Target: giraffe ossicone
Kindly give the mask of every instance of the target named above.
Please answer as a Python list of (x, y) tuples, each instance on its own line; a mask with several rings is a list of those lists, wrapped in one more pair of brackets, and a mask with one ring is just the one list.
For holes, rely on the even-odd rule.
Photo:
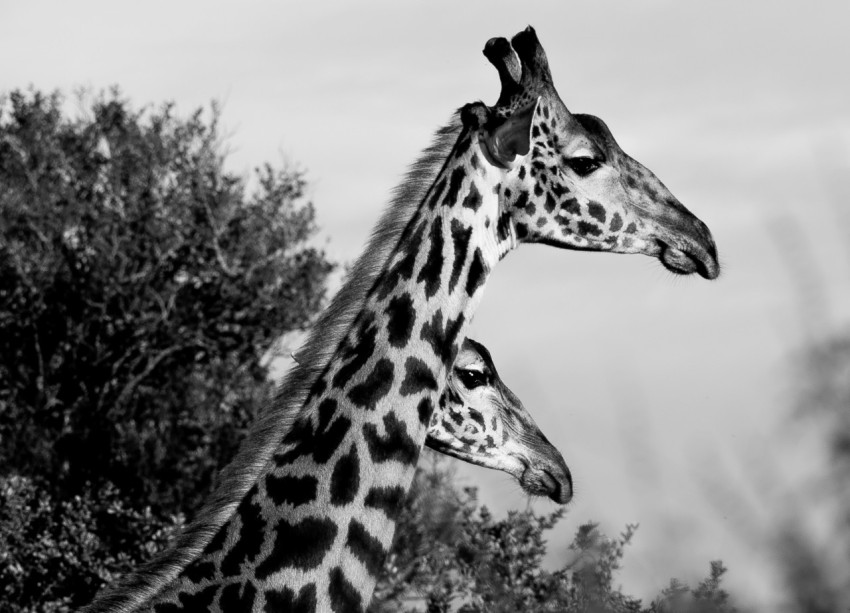
[[(697, 273), (710, 280), (721, 273), (715, 243), (706, 225), (687, 210), (651, 171), (622, 151), (604, 122), (596, 116), (570, 113), (555, 89), (546, 56), (531, 26), (513, 37), (510, 43), (504, 38), (490, 39), (483, 52), (500, 74), (502, 86), (497, 104), (493, 108), (477, 102), (467, 106), (465, 116), (472, 118), (488, 153), (503, 165), (516, 164), (516, 157), (526, 157), (518, 166), (514, 185), (505, 187), (514, 193), (513, 227), (519, 241), (545, 243), (559, 247), (643, 254), (657, 257), (669, 271), (679, 274)], [(514, 118), (527, 116), (531, 110), (531, 121), (516, 122)]]
[(497, 38), (486, 53), (499, 71), (503, 89), (494, 107), (474, 102), (455, 115), (409, 172), (346, 281), (317, 322), (300, 355), (302, 364), (292, 370), (281, 386), (273, 407), (260, 418), (233, 463), (224, 471), (219, 488), (170, 551), (92, 605), (88, 612), (115, 611), (234, 611), (365, 612), (392, 539), (398, 512), (410, 486), (431, 419), (491, 272), (503, 256), (525, 241), (564, 248), (647, 254), (673, 272), (715, 278), (719, 273), (716, 249), (708, 228), (684, 207), (651, 172), (621, 151), (601, 119), (569, 112), (554, 88), (546, 57), (533, 29), (528, 28), (508, 41)]

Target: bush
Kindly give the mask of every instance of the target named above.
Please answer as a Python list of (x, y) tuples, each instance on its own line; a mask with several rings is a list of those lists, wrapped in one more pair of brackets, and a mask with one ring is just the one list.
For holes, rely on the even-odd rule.
[(164, 520), (154, 516), (149, 507), (140, 511), (127, 507), (119, 491), (111, 486), (104, 486), (95, 494), (88, 493), (65, 500), (56, 500), (25, 476), (0, 477), (0, 506), (3, 510), (2, 527), (0, 533), (0, 600), (3, 604), (3, 610), (10, 613), (67, 611), (86, 603), (100, 585), (130, 570), (164, 546), (169, 538), (183, 525), (182, 516), (174, 516)]
[[(313, 206), (304, 199), (305, 177), (296, 169), (258, 168), (255, 188), (248, 190), (244, 180), (225, 171), (216, 108), (180, 119), (168, 103), (157, 109), (135, 110), (115, 92), (97, 97), (78, 119), (65, 116), (61, 95), (14, 91), (0, 101), (0, 473), (10, 511), (0, 516), (0, 542), (6, 544), (0, 610), (53, 610), (72, 600), (75, 588), (89, 594), (99, 582), (124, 569), (160, 545), (176, 518), (192, 512), (211, 489), (217, 470), (231, 458), (244, 430), (269, 395), (263, 356), (282, 333), (307, 328), (323, 302), (330, 264), (313, 242), (316, 229)], [(25, 609), (37, 601), (54, 604)]]
[(579, 526), (568, 552), (568, 562), (556, 570), (545, 570), (543, 562), (546, 551), (545, 533), (555, 529), (564, 516), (563, 507), (546, 515), (532, 511), (510, 511), (503, 519), (496, 519), (487, 508), (479, 505), (474, 488), (458, 490), (449, 461), (437, 461), (432, 457), (431, 466), (419, 470), (399, 522), (396, 540), (377, 586), (371, 609), (374, 613), (388, 613), (402, 610), (432, 613), (514, 613), (518, 612), (601, 613), (732, 613), (735, 609), (720, 584), (726, 570), (720, 562), (712, 562), (709, 576), (694, 589), (674, 580), (647, 607), (638, 599), (625, 594), (613, 584), (625, 550), (637, 527), (630, 526), (616, 539), (607, 539), (593, 522)]

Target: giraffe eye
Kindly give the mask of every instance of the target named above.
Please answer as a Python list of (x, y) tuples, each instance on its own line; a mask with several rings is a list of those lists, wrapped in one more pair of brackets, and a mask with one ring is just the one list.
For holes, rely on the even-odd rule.
[(457, 374), (463, 384), (466, 388), (471, 390), (486, 384), (486, 377), (481, 371), (458, 369)]
[(592, 173), (600, 167), (601, 162), (591, 157), (577, 157), (566, 160), (566, 164), (578, 175), (581, 177), (585, 177)]

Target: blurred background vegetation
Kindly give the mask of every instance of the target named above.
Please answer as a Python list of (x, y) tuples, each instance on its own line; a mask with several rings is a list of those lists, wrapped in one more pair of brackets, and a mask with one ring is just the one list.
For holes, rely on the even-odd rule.
[[(329, 276), (336, 267), (316, 244), (314, 207), (305, 197), (305, 178), (297, 168), (264, 166), (248, 181), (224, 170), (225, 148), (217, 126), (217, 108), (179, 118), (170, 104), (137, 110), (117, 92), (98, 95), (71, 117), (61, 95), (31, 91), (8, 92), (0, 105), (0, 612), (70, 611), (90, 600), (100, 587), (160, 551), (200, 504), (269, 395), (268, 359), (281, 335), (307, 329), (325, 301)], [(608, 539), (592, 522), (579, 525), (558, 569), (544, 565), (547, 532), (565, 529), (562, 509), (548, 515), (525, 509), (497, 519), (455, 478), (451, 462), (427, 454), (418, 474), (372, 607), (373, 611), (735, 611), (720, 582), (726, 570), (721, 562), (706, 563), (706, 580), (692, 587), (673, 580), (648, 604), (624, 594), (617, 584), (617, 572), (636, 527), (628, 525), (620, 536)], [(838, 534), (850, 535), (850, 333), (844, 332), (809, 347), (801, 361), (800, 404), (828, 435), (833, 471), (811, 495), (832, 508)], [(824, 556), (818, 543), (790, 516), (776, 547), (777, 563), (786, 571), (788, 611), (840, 611), (848, 607), (850, 539), (832, 539), (840, 551)]]

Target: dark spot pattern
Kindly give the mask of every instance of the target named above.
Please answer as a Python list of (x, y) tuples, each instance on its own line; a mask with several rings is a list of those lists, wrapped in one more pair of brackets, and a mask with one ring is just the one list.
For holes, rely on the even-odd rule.
[(346, 545), (351, 551), (354, 556), (365, 566), (367, 570), (373, 577), (377, 577), (382, 567), (384, 559), (387, 553), (380, 541), (373, 537), (359, 521), (352, 519), (349, 524), (349, 528), (346, 541)]
[(282, 439), (282, 444), (296, 444), (305, 439), (310, 439), (313, 435), (313, 431), (312, 424), (309, 417), (303, 416), (298, 418), (284, 435)]
[(306, 401), (309, 403), (312, 399), (316, 397), (320, 397), (325, 391), (327, 387), (327, 383), (324, 378), (327, 370), (327, 366), (324, 373), (315, 380), (309, 391)]
[(226, 540), (229, 529), (229, 523), (224, 523), (219, 529), (215, 536), (211, 540), (203, 552), (204, 556), (214, 553), (221, 550)]
[(444, 201), (444, 206), (451, 207), (456, 204), (460, 189), (464, 178), (465, 172), (462, 166), (459, 166), (453, 170), (450, 176), (449, 185)]
[(155, 613), (207, 613), (211, 607), (219, 586), (214, 584), (194, 594), (182, 592), (178, 594), (179, 605), (172, 603), (161, 603), (154, 606)]
[(335, 505), (342, 505), (350, 503), (355, 497), (359, 489), (359, 481), (360, 465), (356, 447), (353, 443), (349, 453), (339, 458), (332, 473), (330, 483), (330, 502)]
[(430, 398), (426, 396), (420, 400), (420, 402), (417, 408), (417, 412), (420, 422), (423, 426), (427, 426), (430, 421), (434, 409), (433, 404)]
[(307, 445), (312, 448), (313, 459), (316, 463), (323, 464), (327, 462), (336, 450), (348, 431), (351, 425), (351, 420), (344, 416), (339, 416), (330, 426), (326, 431), (317, 433), (312, 442)]
[(430, 322), (426, 322), (422, 327), (420, 335), (421, 340), (428, 342), (437, 357), (441, 359), (444, 365), (448, 368), (453, 363), (456, 356), (457, 348), (455, 344), (459, 333), (465, 320), (465, 315), (461, 313), (454, 319), (449, 319), (444, 326), (442, 310), (438, 310), (434, 314)]
[(430, 248), (427, 258), (422, 267), (417, 278), (417, 283), (425, 282), (425, 296), (430, 299), (435, 295), (439, 288), (444, 259), (444, 239), (441, 224), (438, 219), (433, 225), (430, 234)]
[(482, 414), (478, 411), (470, 407), (467, 407), (467, 411), (468, 417), (477, 423), (480, 424), (480, 428), (485, 428), (485, 422)]
[(204, 580), (212, 580), (215, 576), (215, 565), (211, 562), (204, 562), (198, 559), (184, 569), (182, 575), (188, 578), (192, 583), (198, 583)]
[(316, 613), (317, 602), (316, 587), (314, 583), (310, 583), (302, 587), (298, 595), (290, 588), (285, 588), (282, 590), (270, 590), (265, 592), (266, 605), (265, 606), (265, 613)]
[(311, 502), (316, 498), (318, 482), (317, 478), (313, 476), (298, 477), (289, 475), (277, 476), (270, 474), (266, 477), (266, 493), (276, 505), (289, 504), (295, 507)]
[(391, 269), (383, 274), (376, 282), (375, 294), (378, 300), (383, 300), (393, 291), (397, 288), (402, 279), (406, 280), (411, 278), (413, 274), (417, 252), (417, 248), (422, 241), (424, 235), (426, 224), (420, 223), (412, 234), (410, 238), (404, 241), (401, 248), (406, 249), (402, 257), (393, 265)]
[(256, 568), (256, 577), (262, 581), (274, 573), (290, 567), (300, 570), (310, 570), (320, 565), (325, 556), (332, 546), (338, 530), (337, 526), (333, 521), (323, 518), (308, 517), (296, 524), (292, 524), (282, 518), (275, 528), (275, 542), (270, 553)]
[(351, 426), (351, 420), (341, 414), (325, 431), (318, 431), (314, 434), (312, 429), (303, 428), (299, 429), (298, 434), (292, 441), (297, 443), (294, 448), (284, 453), (275, 454), (274, 459), (278, 466), (286, 466), (298, 458), (312, 454), (314, 461), (319, 464), (323, 464), (327, 462), (336, 450)]
[(317, 432), (322, 432), (326, 430), (331, 420), (336, 413), (338, 408), (338, 402), (332, 398), (324, 398), (317, 407), (317, 411), (319, 418), (318, 423)]
[(605, 223), (606, 219), (606, 214), (605, 210), (603, 206), (597, 202), (593, 201), (588, 203), (588, 212), (590, 215), (601, 223)]
[(340, 567), (336, 567), (330, 571), (329, 592), (332, 610), (336, 613), (362, 613), (363, 607), (361, 596), (354, 586), (348, 581)]
[[(529, 203), (529, 195), (527, 191), (522, 191), (518, 196), (515, 203), (515, 207), (520, 210), (525, 210)], [(509, 197), (507, 193), (505, 195)]]
[(465, 422), (465, 416), (457, 410), (453, 410), (450, 412), (450, 416), (457, 426), (462, 426)]
[(403, 488), (399, 486), (389, 486), (387, 487), (374, 487), (370, 489), (365, 498), (364, 505), (368, 507), (382, 510), (390, 520), (396, 521), (407, 495), (407, 491)]
[(409, 396), (427, 390), (432, 390), (436, 391), (438, 387), (434, 374), (424, 361), (416, 357), (411, 356), (406, 359), (405, 366), (405, 377), (401, 385), (399, 392), (402, 396)]
[(225, 577), (239, 575), (242, 562), (253, 561), (261, 549), (265, 535), (266, 522), (262, 517), (261, 506), (253, 501), (258, 489), (256, 483), (241, 501), (236, 512), (240, 520), (241, 525), (239, 535), (233, 547), (224, 557), (221, 564), (221, 572)]
[(378, 402), (388, 394), (393, 383), (394, 371), (394, 364), (387, 358), (381, 358), (375, 365), (374, 369), (363, 382), (353, 386), (348, 394), (348, 398), (357, 406), (369, 410), (374, 410)]
[(528, 234), (528, 230), (526, 224), (519, 222), (516, 225), (516, 232), (517, 238), (521, 240), (521, 239), (525, 238)]
[(510, 231), (510, 227), (511, 217), (510, 213), (506, 212), (499, 217), (497, 224), (497, 237), (499, 241), (505, 241), (509, 237)]
[(581, 215), (581, 209), (579, 204), (576, 199), (571, 197), (564, 200), (561, 204), (561, 208), (568, 213), (577, 216)]
[(613, 213), (609, 228), (611, 232), (616, 232), (620, 230), (623, 226), (623, 222), (622, 218), (618, 212)]
[(430, 196), (428, 205), (430, 209), (434, 209), (441, 196), (446, 184), (446, 180), (445, 177), (441, 177), (439, 181), (435, 184)]
[(627, 227), (625, 230), (625, 233), (630, 234), (635, 234), (637, 231), (637, 227), (635, 223), (631, 222)]
[[(476, 247), (469, 269), (466, 284), (466, 292), (469, 297), (472, 297), (478, 288), (483, 284), (485, 269), (480, 249)], [(518, 235), (519, 237), (519, 223), (517, 226)]]
[(223, 588), (219, 601), (219, 607), (222, 613), (242, 613), (252, 610), (257, 592), (256, 587), (249, 581), (245, 581), (247, 582), (230, 584)]
[(601, 228), (594, 223), (583, 220), (578, 222), (578, 233), (583, 236), (600, 236), (603, 232)]
[(335, 375), (332, 382), (337, 389), (344, 389), (353, 376), (364, 367), (375, 351), (378, 328), (372, 315), (361, 323), (356, 339), (351, 343), (347, 343), (341, 350), (341, 361), (345, 362)]
[(465, 227), (462, 223), (453, 218), (451, 225), (451, 233), (454, 249), (454, 256), (448, 290), (451, 294), (456, 286), (465, 263), (470, 239), (472, 231), (472, 227)]
[(386, 434), (382, 436), (378, 434), (377, 428), (374, 424), (368, 423), (364, 426), (363, 431), (372, 461), (378, 463), (394, 460), (407, 464), (416, 464), (420, 450), (419, 446), (408, 433), (405, 425), (394, 413), (389, 413), (382, 418)]
[(416, 317), (412, 298), (407, 293), (396, 297), (391, 300), (385, 310), (385, 314), (388, 316), (387, 325), (389, 343), (394, 347), (399, 348), (404, 347), (409, 340)]
[(463, 207), (471, 209), (473, 211), (477, 211), (480, 207), (482, 203), (482, 197), (480, 192), (473, 182), (469, 185), (469, 190), (462, 203)]

